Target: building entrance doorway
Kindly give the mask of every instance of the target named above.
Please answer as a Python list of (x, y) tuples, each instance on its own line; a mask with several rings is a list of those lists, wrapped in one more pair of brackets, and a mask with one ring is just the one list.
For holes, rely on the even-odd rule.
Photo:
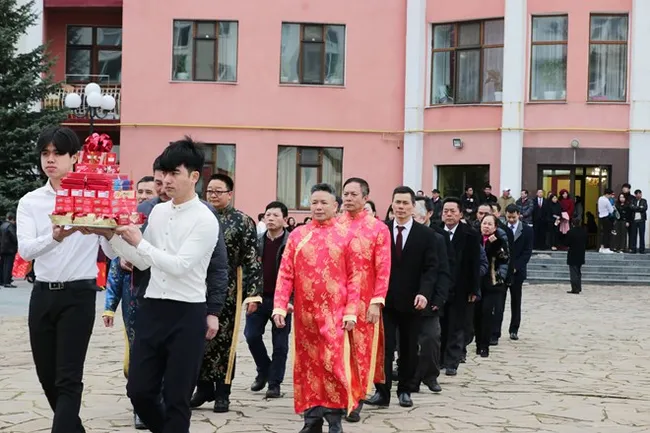
[(594, 249), (597, 245), (597, 200), (603, 194), (605, 189), (610, 187), (611, 177), (611, 166), (607, 165), (584, 166), (579, 164), (559, 166), (538, 166), (538, 184), (542, 186), (546, 194), (550, 192), (557, 194), (564, 189), (568, 190), (573, 198), (580, 197), (582, 204), (582, 215), (575, 215), (582, 219), (583, 224), (587, 227), (589, 234), (589, 247)]
[(442, 165), (437, 167), (438, 173), (437, 177), (438, 181), (436, 188), (440, 190), (442, 197), (461, 197), (467, 186), (471, 186), (474, 190), (475, 195), (482, 191), (484, 186), (489, 180), (489, 165)]

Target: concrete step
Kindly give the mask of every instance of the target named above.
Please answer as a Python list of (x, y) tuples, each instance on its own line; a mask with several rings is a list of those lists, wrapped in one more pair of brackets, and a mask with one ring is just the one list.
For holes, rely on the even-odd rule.
[[(621, 261), (639, 261), (650, 262), (650, 254), (637, 254), (625, 253), (603, 254), (591, 251), (586, 253), (586, 260), (598, 260)], [(566, 259), (567, 253), (560, 251), (554, 252), (538, 251), (534, 251), (532, 257), (532, 258), (547, 259)]]
[[(624, 270), (626, 274), (643, 275), (650, 275), (650, 265), (639, 265), (633, 266), (626, 263), (624, 264), (614, 264), (610, 263), (604, 264), (600, 264), (591, 262), (587, 262), (582, 268), (582, 273), (593, 273), (606, 274), (610, 275)], [(566, 262), (558, 263), (547, 263), (533, 262), (531, 261), (528, 266), (528, 271), (563, 271), (568, 269)]]
[[(582, 272), (583, 277), (589, 276), (592, 277), (597, 277), (605, 279), (614, 279), (624, 281), (637, 278), (650, 278), (650, 273), (621, 272), (621, 269), (617, 272), (603, 272), (597, 269), (587, 269), (583, 267)], [(553, 269), (541, 269), (529, 268), (527, 272), (528, 278), (531, 278), (531, 275), (540, 276), (549, 276), (547, 277), (557, 276), (560, 278), (569, 278), (569, 271), (567, 266), (563, 268)]]

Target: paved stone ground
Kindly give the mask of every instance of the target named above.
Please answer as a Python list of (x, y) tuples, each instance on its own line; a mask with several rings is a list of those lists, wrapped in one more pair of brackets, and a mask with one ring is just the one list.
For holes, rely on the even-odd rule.
[[(490, 358), (483, 359), (472, 356), (456, 378), (441, 377), (443, 393), (435, 396), (427, 391), (413, 396), (415, 406), (408, 411), (393, 405), (388, 409), (365, 409), (361, 424), (344, 426), (346, 432), (382, 433), (431, 431), (442, 432), (596, 432), (619, 433), (650, 431), (650, 315), (648, 311), (650, 292), (647, 287), (586, 287), (581, 296), (566, 295), (564, 285), (525, 286), (523, 323), (518, 343), (505, 340), (492, 350)], [(0, 432), (28, 432), (49, 431), (51, 413), (35, 375), (28, 344), (25, 313), (27, 309), (28, 289), (24, 284), (20, 289), (0, 289)], [(81, 414), (89, 433), (132, 432), (130, 405), (125, 396), (125, 381), (122, 375), (123, 340), (121, 327), (103, 329), (99, 315), (86, 366), (84, 399)], [(293, 413), (290, 377), (284, 389), (285, 398), (270, 402), (247, 389), (256, 373), (245, 343), (239, 345), (240, 362), (233, 392), (232, 411), (224, 415), (214, 414), (208, 407), (193, 414), (192, 433), (225, 432), (297, 432), (301, 427), (300, 417)]]

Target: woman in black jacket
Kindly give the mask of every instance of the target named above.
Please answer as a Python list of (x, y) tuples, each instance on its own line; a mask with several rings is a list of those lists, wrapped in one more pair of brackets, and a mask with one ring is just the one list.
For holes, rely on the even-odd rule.
[(481, 280), (481, 299), (476, 304), (477, 313), (475, 317), (477, 353), (482, 357), (488, 357), (490, 340), (492, 332), (493, 311), (506, 289), (505, 283), (508, 273), (510, 258), (508, 252), (507, 242), (497, 236), (498, 221), (494, 215), (486, 215), (481, 222), (481, 229), (482, 239), (488, 262), (488, 272)]
[(615, 205), (616, 212), (615, 213), (614, 232), (617, 233), (613, 236), (611, 248), (613, 252), (623, 253), (627, 251), (627, 245), (629, 228), (633, 222), (634, 216), (634, 212), (633, 212), (625, 194), (621, 193), (619, 195)]
[(559, 235), (559, 227), (562, 216), (562, 208), (557, 196), (553, 193), (550, 193), (546, 206), (546, 215), (548, 239), (548, 243), (553, 251), (557, 250)]

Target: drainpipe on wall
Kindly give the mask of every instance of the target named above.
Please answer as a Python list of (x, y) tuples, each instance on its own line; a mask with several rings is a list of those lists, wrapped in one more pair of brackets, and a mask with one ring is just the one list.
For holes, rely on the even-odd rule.
[[(505, 4), (504, 27), (504, 45), (503, 74), (502, 119), (501, 148), (499, 192), (505, 187), (511, 188), (512, 193), (516, 198), (522, 187), (522, 155), (523, 145), (524, 109), (526, 74), (526, 64), (527, 18), (527, 2), (520, 0), (506, 0)], [(536, 185), (528, 185), (528, 189), (537, 189)], [(513, 128), (516, 130), (506, 130), (506, 128)]]
[[(642, 130), (650, 130), (650, 82), (648, 78), (650, 74), (650, 58), (647, 54), (647, 48), (650, 44), (650, 28), (647, 24), (647, 20), (650, 15), (650, 0), (634, 0), (631, 17), (631, 43), (630, 64), (631, 74), (629, 87), (630, 91), (629, 99), (630, 103), (630, 129), (637, 131)], [(642, 189), (646, 198), (650, 196), (650, 171), (647, 167), (650, 160), (650, 132), (630, 132), (629, 143), (629, 170), (628, 181), (632, 187), (632, 192), (637, 189)], [(646, 243), (647, 241), (650, 233), (646, 233)]]
[[(404, 129), (422, 131), (424, 127), (424, 110), (426, 86), (426, 67), (427, 45), (426, 39), (427, 31), (426, 8), (426, 0), (407, 0), (406, 23), (405, 89)], [(424, 134), (420, 132), (407, 133), (404, 136), (403, 184), (410, 187), (415, 191), (422, 189), (423, 161), (423, 140)]]

